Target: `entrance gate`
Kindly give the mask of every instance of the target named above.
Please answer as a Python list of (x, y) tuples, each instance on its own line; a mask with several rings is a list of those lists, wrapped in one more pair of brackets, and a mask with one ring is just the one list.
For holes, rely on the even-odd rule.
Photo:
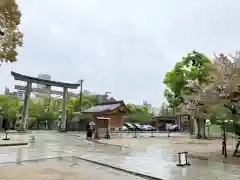
[(12, 71), (11, 74), (14, 78), (16, 80), (22, 81), (27, 83), (27, 84), (24, 97), (24, 107), (22, 113), (22, 119), (21, 128), (22, 130), (26, 130), (27, 128), (28, 112), (28, 108), (29, 104), (30, 94), (32, 90), (32, 84), (34, 83), (39, 84), (46, 85), (47, 89), (50, 90), (50, 87), (53, 86), (58, 87), (62, 87), (63, 89), (63, 103), (61, 119), (60, 128), (59, 130), (62, 131), (66, 131), (67, 110), (68, 96), (68, 88), (75, 89), (76, 89), (81, 85), (79, 84), (75, 84), (60, 82), (55, 81), (47, 80), (42, 79), (24, 75), (17, 73)]

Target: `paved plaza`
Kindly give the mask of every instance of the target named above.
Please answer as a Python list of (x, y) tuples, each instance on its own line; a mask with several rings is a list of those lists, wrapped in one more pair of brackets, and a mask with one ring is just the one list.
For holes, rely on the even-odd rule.
[[(143, 178), (138, 177), (119, 171), (118, 171), (101, 166), (80, 160), (70, 157), (66, 157), (64, 158), (58, 158), (43, 160), (26, 162), (22, 162), (20, 166), (9, 164), (1, 167), (0, 172), (0, 179), (9, 180), (25, 180), (29, 179), (34, 180), (89, 180), (108, 180), (106, 179), (113, 180), (111, 179), (118, 180), (122, 180), (124, 177), (124, 180), (143, 180)], [(11, 169), (11, 171), (8, 170)]]
[(133, 138), (123, 137), (125, 138), (116, 138), (109, 140), (102, 140), (100, 142), (114, 145), (130, 147), (132, 149), (140, 150), (141, 149), (146, 149), (146, 147), (150, 147), (155, 149), (159, 149), (166, 150), (170, 154), (175, 155), (179, 152), (189, 152), (189, 157), (194, 157), (198, 159), (206, 159), (214, 161), (223, 162), (228, 162), (234, 164), (240, 164), (240, 158), (232, 157), (233, 152), (235, 149), (237, 141), (233, 138), (229, 138), (227, 141), (228, 158), (226, 159), (222, 156), (221, 152), (221, 148), (222, 140), (220, 139), (207, 140), (203, 139), (195, 139), (195, 137), (189, 137), (187, 134), (179, 136), (178, 133), (174, 133), (168, 139), (167, 134), (161, 136), (157, 136), (154, 138), (145, 137)]
[[(192, 166), (181, 168), (176, 166), (178, 160), (175, 152), (180, 151), (185, 138), (181, 136), (177, 136), (171, 140), (164, 136), (153, 138), (148, 137), (136, 138), (117, 138), (102, 142), (109, 144), (103, 144), (86, 141), (83, 133), (59, 133), (55, 131), (37, 131), (30, 134), (26, 135), (11, 135), (11, 139), (22, 141), (28, 141), (28, 146), (0, 147), (0, 163), (2, 166), (0, 169), (0, 179), (29, 179), (29, 178), (38, 180), (63, 179), (79, 179), (83, 180), (120, 179), (142, 179), (142, 178), (105, 167), (80, 160), (82, 158), (110, 165), (116, 167), (152, 176), (166, 180), (204, 180), (208, 179), (211, 180), (215, 179), (222, 180), (233, 180), (240, 179), (239, 164), (223, 163), (212, 161), (201, 160), (194, 158), (188, 159)], [(213, 141), (208, 140), (208, 144), (202, 144), (193, 139), (189, 146), (185, 146), (188, 150), (199, 149), (200, 147), (208, 147)], [(33, 134), (35, 138), (35, 142), (29, 139)], [(112, 144), (124, 145), (129, 147), (115, 146), (110, 144)], [(179, 140), (174, 140), (175, 144), (170, 142), (177, 138)], [(34, 177), (31, 173), (35, 174)]]

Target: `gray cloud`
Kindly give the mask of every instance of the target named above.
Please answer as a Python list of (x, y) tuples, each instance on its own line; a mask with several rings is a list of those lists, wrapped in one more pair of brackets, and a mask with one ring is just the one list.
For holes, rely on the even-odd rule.
[(12, 88), (15, 83), (9, 73), (11, 69), (34, 76), (40, 73), (50, 73), (53, 79), (58, 80), (75, 82), (81, 78), (85, 79), (85, 88), (95, 92), (103, 93), (110, 90), (115, 97), (136, 103), (141, 103), (144, 98), (157, 107), (163, 100), (163, 93), (164, 87), (162, 83), (164, 76), (184, 54), (194, 49), (201, 51), (209, 55), (213, 52), (233, 52), (239, 48), (239, 33), (240, 27), (238, 23), (240, 16), (240, 1), (234, 0), (230, 3), (225, 0), (204, 0), (200, 1), (184, 0), (161, 1), (157, 0), (120, 0), (53, 0), (49, 1), (27, 0), (18, 0), (23, 14), (21, 29), (24, 33), (24, 48), (20, 49), (19, 62), (9, 65), (4, 65), (0, 73), (2, 78), (1, 89), (6, 85)]

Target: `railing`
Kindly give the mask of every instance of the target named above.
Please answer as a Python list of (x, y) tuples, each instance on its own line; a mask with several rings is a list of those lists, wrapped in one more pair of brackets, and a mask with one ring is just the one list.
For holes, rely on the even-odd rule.
[(180, 133), (176, 131), (167, 132), (169, 131), (112, 131), (108, 133), (111, 135), (109, 136), (114, 137), (131, 137), (135, 138), (140, 137), (155, 137), (166, 136), (166, 137), (174, 135)]

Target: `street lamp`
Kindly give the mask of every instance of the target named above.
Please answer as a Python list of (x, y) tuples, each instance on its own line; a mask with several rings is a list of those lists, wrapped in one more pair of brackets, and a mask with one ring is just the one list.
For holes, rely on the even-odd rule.
[(105, 92), (104, 98), (105, 100), (106, 101), (109, 94), (111, 94), (111, 92)]
[(82, 94), (83, 88), (82, 89), (83, 85), (83, 79), (82, 79), (78, 82), (80, 82), (80, 88), (79, 101), (79, 108), (78, 106), (80, 113), (82, 110), (82, 96), (83, 92)]

